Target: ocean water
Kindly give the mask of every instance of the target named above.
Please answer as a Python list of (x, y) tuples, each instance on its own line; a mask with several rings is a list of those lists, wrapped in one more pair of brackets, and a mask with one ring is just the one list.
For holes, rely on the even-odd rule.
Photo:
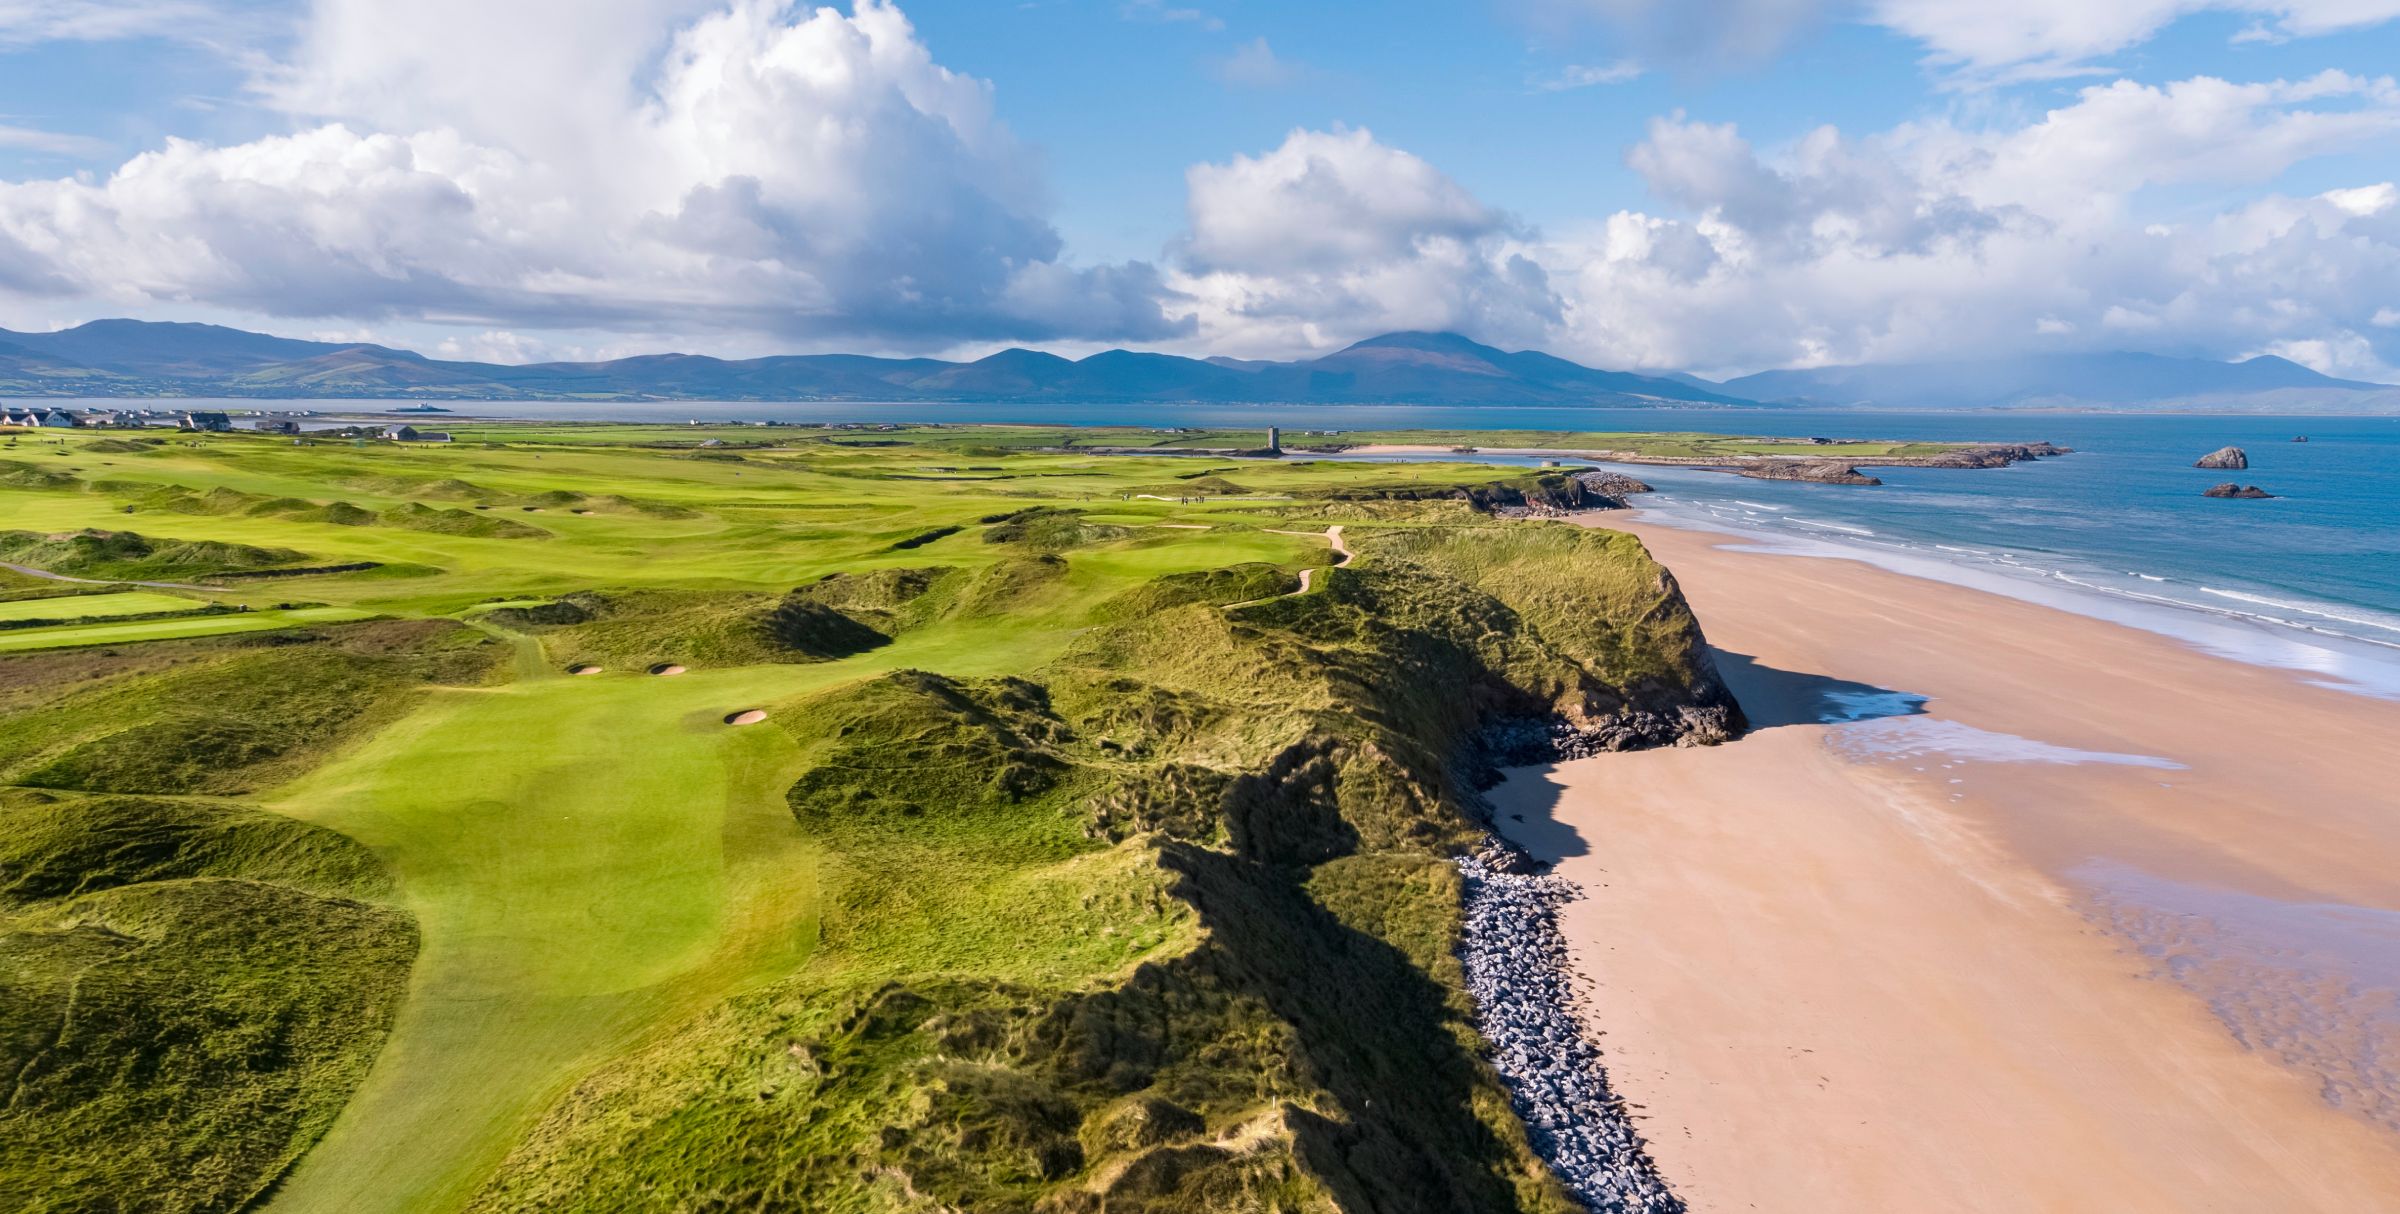
[[(1990, 470), (1877, 469), (1885, 485), (1873, 488), (1740, 479), (1702, 470), (1645, 467), (1628, 469), (1660, 490), (1638, 503), (1667, 521), (1748, 536), (1766, 550), (1863, 560), (1896, 571), (1953, 581), (2165, 633), (2221, 656), (2300, 671), (2323, 686), (2400, 699), (2400, 418), (2206, 417), (1989, 413), (1891, 414), (1788, 412), (1730, 417), (1686, 412), (1652, 426), (1734, 433), (1767, 431), (1844, 438), (2048, 440), (2076, 449), (2070, 456)], [(2252, 467), (2239, 474), (2194, 469), (2195, 459), (2228, 444), (2246, 449)], [(2268, 501), (2210, 500), (2201, 491), (2234, 477), (2279, 495)]]
[[(2115, 415), (2000, 411), (1885, 412), (1769, 410), (1095, 404), (935, 404), (687, 402), (617, 403), (479, 402), (456, 406), (455, 417), (678, 422), (740, 420), (1169, 425), (1308, 429), (1671, 430), (1862, 439), (2048, 441), (2075, 448), (2076, 455), (1994, 470), (1883, 469), (1879, 488), (1747, 480), (1693, 469), (1634, 469), (1661, 491), (1640, 501), (1670, 521), (1743, 534), (1774, 550), (1863, 559), (1898, 571), (1956, 581), (2161, 632), (2223, 656), (2296, 670), (2329, 687), (2400, 699), (2400, 418)], [(2239, 475), (2194, 469), (2194, 460), (2226, 444), (2246, 448), (2252, 467)], [(2202, 489), (2235, 477), (2279, 495), (2269, 502), (2202, 498)], [(376, 401), (274, 401), (336, 414), (384, 407)], [(1477, 457), (1494, 464), (1531, 462), (1497, 453)]]

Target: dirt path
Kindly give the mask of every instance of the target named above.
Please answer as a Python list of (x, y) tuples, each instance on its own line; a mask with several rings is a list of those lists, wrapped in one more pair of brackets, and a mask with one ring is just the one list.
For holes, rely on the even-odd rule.
[[(1342, 538), (1343, 526), (1333, 525), (1323, 533), (1269, 529), (1276, 534), (1324, 538), (1337, 558), (1331, 567), (1336, 568), (1346, 567), (1354, 559), (1354, 553), (1345, 546)], [(1297, 597), (1310, 593), (1313, 587), (1314, 568), (1300, 570), (1298, 574), (1299, 588), (1284, 597)], [(1241, 603), (1233, 606), (1249, 606), (1253, 603)], [(1270, 601), (1265, 598), (1254, 602)]]
[(33, 567), (7, 562), (0, 562), (0, 568), (35, 578), (76, 584), (133, 586), (147, 588), (210, 592), (216, 588), (180, 583), (126, 579), (92, 579), (59, 574)]

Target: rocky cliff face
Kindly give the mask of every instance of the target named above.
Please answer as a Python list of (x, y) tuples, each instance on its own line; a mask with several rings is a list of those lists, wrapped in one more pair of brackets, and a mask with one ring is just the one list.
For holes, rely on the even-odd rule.
[(2201, 469), (2218, 470), (2246, 470), (2249, 466), (2246, 454), (2240, 447), (2227, 446), (2200, 458), (2194, 466)]

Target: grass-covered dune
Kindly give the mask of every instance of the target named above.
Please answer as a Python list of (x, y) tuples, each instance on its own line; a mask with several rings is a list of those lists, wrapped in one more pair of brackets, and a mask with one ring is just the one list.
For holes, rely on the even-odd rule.
[(1323, 591), (1229, 610), (1195, 601), (1095, 631), (1029, 677), (965, 682), (910, 670), (778, 708), (807, 762), (788, 800), (830, 861), (818, 958), (801, 975), (729, 1005), (584, 1083), (511, 1158), (476, 1207), (612, 1210), (671, 1193), (763, 1208), (1156, 1209), (1566, 1209), (1570, 1205), (1533, 1159), (1475, 1045), (1454, 959), (1457, 883), (1442, 859), (1478, 835), (1475, 790), (1508, 724), (1566, 722), (1616, 745), (1721, 737), (1736, 724), (1673, 586), (1630, 540), (1553, 527), (1427, 526), (1368, 549), (1392, 558), (1327, 573)]
[[(1434, 1211), (1571, 1211), (1484, 1061), (1457, 964), (1457, 852), (1482, 838), (1480, 789), (1498, 762), (1724, 738), (1742, 726), (1673, 581), (1629, 536), (1484, 513), (1559, 487), (1490, 468), (1097, 454), (978, 429), (791, 433), (731, 451), (681, 427), (485, 429), (446, 449), (301, 444), (224, 434), (159, 445), (78, 435), (21, 448), (0, 511), (15, 563), (72, 576), (155, 581), (252, 633), (154, 640), (47, 625), (2, 632), (29, 647), (0, 654), (0, 1028), (23, 1076), (0, 1152), (0, 1191), (41, 1210)], [(541, 543), (489, 527), (392, 525), (418, 507), (539, 528)]]
[(0, 1206), (20, 1212), (243, 1209), (332, 1122), (375, 1058), (399, 1004), (418, 938), (408, 915), (389, 905), (390, 877), (369, 850), (337, 834), (243, 805), (17, 792), (0, 795), (0, 1069), (10, 1077), (9, 1097), (0, 1110)]

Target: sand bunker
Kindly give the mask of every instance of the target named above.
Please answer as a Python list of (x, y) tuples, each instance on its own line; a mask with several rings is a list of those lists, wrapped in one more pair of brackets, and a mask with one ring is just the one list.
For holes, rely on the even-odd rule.
[(663, 663), (652, 666), (647, 673), (656, 676), (674, 676), (684, 674), (687, 668), (683, 665), (670, 663)]
[(597, 665), (585, 664), (579, 664), (568, 668), (568, 674), (578, 676), (595, 675), (601, 672), (603, 668)]
[(764, 710), (756, 709), (750, 709), (731, 714), (724, 718), (725, 724), (732, 726), (738, 726), (754, 724), (764, 721), (767, 715)]

